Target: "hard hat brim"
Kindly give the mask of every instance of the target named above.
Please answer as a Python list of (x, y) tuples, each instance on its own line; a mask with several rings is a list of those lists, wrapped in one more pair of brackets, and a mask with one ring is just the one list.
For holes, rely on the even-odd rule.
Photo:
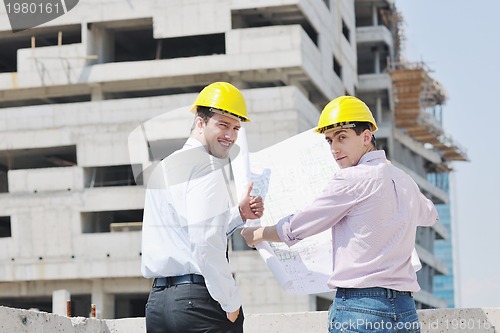
[[(235, 114), (227, 111), (211, 107), (208, 107), (209, 111), (225, 116), (229, 117), (235, 120), (237, 120), (243, 122), (249, 122), (252, 121), (248, 118), (241, 116)], [(191, 109), (191, 110), (192, 113), (196, 113), (197, 109), (198, 106), (202, 106), (204, 105), (193, 105)]]

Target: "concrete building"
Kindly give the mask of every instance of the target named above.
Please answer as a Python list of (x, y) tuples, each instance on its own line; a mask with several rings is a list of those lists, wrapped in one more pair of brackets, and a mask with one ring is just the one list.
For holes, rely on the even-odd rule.
[[(399, 55), (398, 15), (391, 0), (270, 0), (248, 1), (237, 0), (173, 1), (143, 0), (83, 0), (69, 12), (43, 26), (15, 33), (11, 32), (6, 12), (0, 7), (0, 233), (0, 305), (52, 311), (52, 295), (66, 289), (71, 294), (72, 314), (88, 316), (91, 302), (97, 306), (98, 318), (142, 317), (151, 282), (140, 276), (140, 228), (144, 196), (143, 181), (134, 177), (134, 170), (142, 169), (180, 147), (189, 134), (192, 115), (184, 110), (170, 111), (189, 105), (203, 86), (214, 81), (228, 81), (243, 89), (253, 121), (247, 125), (250, 150), (259, 150), (315, 126), (320, 110), (330, 100), (342, 94), (356, 95), (369, 102), (380, 128), (376, 138), (394, 162), (412, 175), (423, 191), (437, 203), (447, 202), (446, 195), (438, 184), (427, 181), (429, 172), (439, 176), (451, 171), (448, 162), (467, 158), (442, 132), (439, 120), (442, 92), (422, 66), (412, 67), (402, 64)], [(256, 253), (247, 251), (237, 236), (232, 241), (231, 262), (244, 299), (246, 313), (326, 310), (333, 295), (301, 296), (284, 294)], [(424, 266), (418, 275), (423, 291), (415, 296), (420, 308), (444, 306), (444, 302), (432, 296), (432, 276), (446, 273), (446, 266), (432, 255), (434, 239), (447, 237), (445, 229), (440, 225), (419, 231), (417, 248)], [(161, 153), (130, 162), (128, 136), (139, 125), (160, 115), (161, 123), (146, 140), (151, 147), (161, 147)]]
[[(457, 270), (458, 260), (458, 252), (455, 247), (456, 242), (457, 224), (453, 222), (451, 204), (449, 203), (436, 205), (441, 222), (446, 229), (448, 234), (448, 238), (437, 240), (435, 243), (434, 252), (436, 257), (444, 263), (446, 264), (449, 273), (446, 275), (435, 276), (433, 282), (433, 291), (436, 296), (446, 301), (447, 307), (454, 308), (460, 299), (455, 292), (455, 287), (459, 285), (459, 280), (455, 274)], [(445, 184), (448, 194), (450, 189), (450, 180), (446, 177), (444, 186)]]

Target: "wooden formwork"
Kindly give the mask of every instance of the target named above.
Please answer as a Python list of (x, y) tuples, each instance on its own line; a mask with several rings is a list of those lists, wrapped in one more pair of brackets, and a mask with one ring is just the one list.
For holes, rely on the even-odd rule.
[[(393, 81), (395, 116), (395, 121), (396, 127), (401, 128), (410, 136), (420, 143), (433, 145), (434, 149), (440, 151), (444, 162), (457, 161), (466, 161), (467, 158), (464, 152), (445, 136), (441, 127), (428, 120), (428, 116), (425, 112), (426, 108), (444, 104), (446, 98), (446, 94), (439, 84), (429, 76), (428, 71), (421, 66), (399, 66), (398, 68), (389, 72)], [(448, 169), (445, 165), (443, 169)]]

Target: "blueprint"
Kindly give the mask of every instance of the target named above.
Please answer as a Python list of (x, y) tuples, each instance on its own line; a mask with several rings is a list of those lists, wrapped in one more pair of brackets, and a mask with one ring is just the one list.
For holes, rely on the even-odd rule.
[[(232, 162), (238, 196), (240, 196), (244, 185), (250, 180), (254, 183), (253, 195), (262, 195), (265, 205), (265, 215), (258, 221), (249, 221), (248, 225), (274, 225), (282, 218), (298, 211), (305, 207), (318, 197), (338, 167), (331, 154), (323, 135), (319, 135), (311, 130), (302, 133), (268, 148), (254, 153), (247, 153), (245, 133), (240, 132), (237, 144), (241, 147), (241, 154)], [(306, 239), (290, 247), (282, 243), (263, 243), (258, 245), (257, 249), (285, 291), (292, 293), (306, 294), (319, 293), (331, 291), (327, 285), (327, 281), (332, 271), (332, 253), (331, 230), (322, 233)]]

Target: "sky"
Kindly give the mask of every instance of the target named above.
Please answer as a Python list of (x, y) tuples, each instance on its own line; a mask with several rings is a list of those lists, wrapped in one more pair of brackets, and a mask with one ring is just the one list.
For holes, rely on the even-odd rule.
[(457, 257), (455, 274), (458, 278), (459, 284), (455, 291), (458, 297), (456, 307), (468, 308), (487, 307), (500, 307), (500, 222), (496, 206), (500, 204), (500, 186), (499, 173), (500, 155), (497, 151), (498, 128), (500, 124), (500, 15), (500, 2), (488, 0), (395, 0), (396, 7), (403, 15), (406, 34), (405, 56), (409, 61), (424, 61), (432, 71), (431, 76), (442, 84), (448, 95), (448, 100), (443, 109), (443, 126), (446, 132), (466, 150), (470, 162), (454, 162), (452, 166), (454, 170), (452, 189), (452, 216), (456, 238), (455, 249)]

